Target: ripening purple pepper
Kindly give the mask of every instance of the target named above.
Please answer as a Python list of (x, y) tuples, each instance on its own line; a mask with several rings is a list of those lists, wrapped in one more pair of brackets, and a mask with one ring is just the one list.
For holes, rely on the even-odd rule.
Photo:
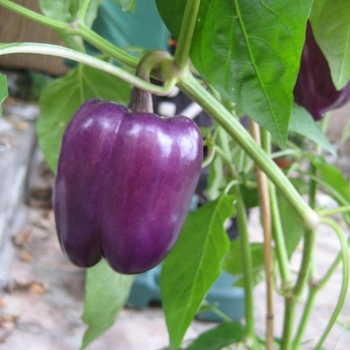
[(103, 256), (112, 268), (118, 272), (128, 274), (141, 273), (157, 265), (175, 244), (185, 219), (191, 199), (200, 175), (202, 159), (202, 139), (198, 128), (192, 120), (182, 116), (163, 118), (151, 113), (132, 112), (124, 107), (112, 102), (95, 99), (84, 103), (68, 125), (63, 137), (54, 192), (54, 207), (57, 230), (60, 243), (63, 250), (74, 264), (83, 267), (94, 266)]
[(341, 107), (350, 100), (350, 81), (344, 88), (339, 91), (334, 86), (331, 76), (330, 68), (326, 59), (315, 40), (310, 22), (307, 23), (305, 43), (303, 48), (300, 66), (296, 84), (294, 88), (294, 98), (296, 103), (304, 107), (311, 115), (315, 121), (321, 120), (324, 116), (324, 112)]

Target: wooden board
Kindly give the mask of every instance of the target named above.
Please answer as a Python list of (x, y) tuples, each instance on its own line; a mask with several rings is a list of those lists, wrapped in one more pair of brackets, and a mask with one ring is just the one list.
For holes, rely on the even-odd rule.
[[(6, 43), (11, 42), (33, 42), (57, 44), (62, 44), (62, 42), (56, 33), (51, 29), (19, 15), (0, 6), (0, 42)], [(44, 72), (54, 76), (59, 76), (65, 74), (68, 70), (67, 66), (64, 63), (63, 59), (55, 57), (29, 54), (16, 54), (14, 55), (0, 56), (0, 67), (7, 69), (29, 69)], [(17, 3), (37, 12), (40, 12), (38, 0), (13, 0)]]

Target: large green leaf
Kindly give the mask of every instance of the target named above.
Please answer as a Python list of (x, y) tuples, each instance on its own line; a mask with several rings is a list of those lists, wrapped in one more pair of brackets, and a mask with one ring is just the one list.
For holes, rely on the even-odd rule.
[(233, 197), (222, 195), (217, 200), (210, 202), (193, 213), (189, 213), (177, 244), (164, 261), (161, 276), (161, 289), (162, 301), (171, 344), (175, 349), (179, 346), (186, 331), (210, 288), (221, 273), (221, 260), (227, 252), (229, 247), (229, 241), (224, 226), (225, 220), (234, 214)]
[(325, 56), (328, 60), (333, 81), (337, 89), (341, 89), (347, 84), (350, 79), (350, 2), (347, 0), (314, 0), (314, 2), (310, 18), (315, 38)]
[(96, 339), (104, 332), (113, 325), (119, 312), (124, 306), (127, 300), (135, 276), (118, 274), (109, 267), (105, 260), (101, 260), (97, 265), (87, 270), (85, 302), (84, 307), (83, 321), (89, 326), (85, 333), (81, 349), (85, 348)]
[(51, 169), (55, 172), (57, 165), (58, 157), (61, 145), (61, 140), (65, 129), (68, 123), (80, 105), (89, 99), (94, 98), (100, 98), (114, 101), (126, 105), (130, 97), (130, 86), (121, 80), (108, 74), (86, 66), (80, 65), (66, 76), (55, 80), (47, 86), (40, 99), (40, 108), (41, 114), (37, 126), (39, 141), (41, 148), (48, 163)]
[(317, 145), (323, 148), (331, 153), (331, 154), (336, 155), (336, 151), (320, 127), (313, 119), (311, 115), (307, 112), (305, 108), (295, 104), (293, 104), (293, 107), (290, 121), (289, 130), (305, 137), (312, 141)]
[[(298, 72), (305, 33), (305, 24), (309, 14), (312, 0), (307, 0), (300, 2), (295, 2), (288, 0), (277, 0), (265, 2), (257, 0), (202, 0), (192, 44), (191, 55), (194, 64), (203, 77), (212, 84), (224, 97), (234, 101), (238, 107), (262, 126), (269, 130), (277, 144), (283, 147), (287, 139), (289, 119), (292, 106), (293, 97), (292, 93)], [(161, 15), (169, 29), (174, 35), (178, 35), (186, 0), (156, 0)]]
[(6, 76), (2, 74), (0, 74), (0, 116), (2, 116), (2, 103), (6, 98), (8, 96), (7, 81)]
[(238, 322), (223, 322), (218, 326), (203, 333), (189, 346), (184, 350), (220, 350), (234, 343), (241, 341), (245, 335), (245, 330), (242, 324)]

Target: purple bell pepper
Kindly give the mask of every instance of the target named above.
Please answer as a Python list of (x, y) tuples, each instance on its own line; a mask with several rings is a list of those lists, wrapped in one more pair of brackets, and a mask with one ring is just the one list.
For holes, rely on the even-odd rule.
[(60, 243), (63, 250), (74, 264), (83, 267), (94, 266), (103, 256), (112, 268), (118, 272), (126, 274), (140, 273), (152, 268), (162, 260), (175, 244), (187, 214), (190, 202), (200, 175), (203, 155), (202, 140), (198, 127), (192, 120), (183, 116), (163, 118), (151, 113), (132, 112), (122, 106), (112, 102), (95, 99), (87, 102), (81, 106), (67, 127), (63, 139), (54, 191), (54, 207), (57, 230)]
[(336, 89), (333, 83), (329, 66), (327, 61), (320, 48), (315, 40), (310, 23), (311, 22), (307, 22), (306, 38), (302, 54), (299, 72), (294, 90), (294, 98), (296, 103), (304, 107), (311, 115), (315, 121), (321, 120), (324, 116), (324, 112), (341, 107), (350, 100), (350, 81), (340, 92)]

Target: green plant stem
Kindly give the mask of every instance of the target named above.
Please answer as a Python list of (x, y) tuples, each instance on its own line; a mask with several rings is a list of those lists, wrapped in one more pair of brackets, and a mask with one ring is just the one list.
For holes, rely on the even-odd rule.
[(91, 2), (91, 0), (83, 0), (79, 8), (79, 11), (77, 16), (78, 18), (79, 23), (84, 24), (85, 24), (85, 17), (88, 10), (89, 6)]
[[(266, 350), (273, 350), (274, 323), (273, 282), (274, 273), (273, 268), (272, 234), (271, 225), (271, 213), (269, 193), (268, 180), (266, 175), (262, 172), (260, 168), (255, 167), (255, 171), (258, 187), (259, 202), (261, 214), (261, 218), (264, 238), (263, 242), (264, 252), (264, 262), (266, 286)], [(269, 135), (265, 129), (259, 127), (253, 120), (249, 119), (249, 129), (258, 146), (262, 146), (266, 153), (270, 154), (270, 141)]]
[[(136, 76), (145, 81), (149, 83), (151, 74), (153, 70), (160, 68), (164, 61), (170, 59), (170, 54), (165, 51), (151, 51), (144, 56), (140, 62), (137, 68), (136, 72)], [(145, 113), (154, 113), (152, 96), (150, 92), (143, 90), (145, 89), (134, 88), (131, 101), (131, 106), (130, 108), (134, 111)], [(175, 85), (175, 80), (173, 80), (171, 84), (173, 88)]]
[(320, 281), (311, 281), (309, 293), (301, 319), (293, 344), (292, 350), (296, 350), (298, 349), (307, 325), (313, 307), (314, 301), (318, 291), (322, 289), (331, 277), (342, 260), (343, 264), (343, 276), (341, 289), (337, 304), (327, 326), (320, 339), (315, 349), (320, 349), (323, 343), (334, 324), (341, 310), (345, 300), (349, 282), (349, 267), (348, 244), (340, 227), (334, 220), (326, 219), (321, 219), (323, 223), (331, 227), (337, 235), (341, 245), (341, 251), (336, 258), (326, 273)]
[(280, 213), (277, 198), (276, 189), (273, 183), (270, 180), (269, 185), (269, 190), (271, 210), (272, 218), (273, 236), (275, 243), (275, 247), (276, 255), (280, 272), (282, 283), (282, 290), (285, 291), (290, 287), (291, 283), (291, 276), (289, 266), (289, 259), (284, 236), (283, 227), (282, 228)]
[(303, 291), (309, 276), (310, 269), (313, 259), (313, 255), (314, 247), (316, 232), (315, 230), (306, 230), (304, 237), (304, 242), (302, 260), (297, 280), (292, 292), (293, 294), (293, 298), (297, 300), (299, 299)]
[(253, 139), (247, 131), (233, 115), (220, 103), (189, 73), (183, 80), (178, 83), (179, 88), (196, 102), (224, 128), (247, 153), (276, 186), (290, 203), (300, 216), (306, 228), (312, 229), (317, 226), (319, 222), (319, 218), (316, 212), (308, 206), (288, 179), (269, 156), (259, 147), (258, 147)]
[[(297, 350), (299, 346), (306, 327), (309, 320), (312, 309), (317, 292), (312, 283), (312, 267), (314, 260), (313, 258), (314, 252), (316, 232), (308, 232), (306, 231), (304, 235), (304, 245), (302, 261), (297, 281), (293, 290), (293, 300), (289, 301), (293, 303), (295, 308), (298, 300), (305, 287), (307, 279), (309, 279), (309, 293), (299, 325), (294, 339), (292, 345), (292, 350)], [(316, 202), (316, 198), (317, 182), (310, 178), (309, 185), (309, 204), (311, 208), (315, 208)], [(316, 169), (311, 163), (311, 173), (316, 175)]]
[(302, 152), (299, 152), (293, 149), (286, 149), (281, 151), (275, 152), (271, 154), (271, 158), (274, 159), (290, 155), (294, 157), (295, 158), (300, 158), (302, 154)]
[(294, 325), (296, 310), (296, 301), (292, 299), (286, 297), (285, 302), (284, 320), (283, 329), (283, 333), (282, 337), (280, 350), (289, 350), (291, 349), (293, 333), (294, 329)]
[(229, 172), (231, 176), (235, 174), (235, 170), (232, 164), (227, 156), (227, 152), (226, 154), (220, 147), (216, 146), (214, 146), (215, 153), (219, 155), (223, 161), (224, 163), (228, 168)]
[[(232, 188), (237, 198), (236, 205), (237, 222), (239, 234), (242, 268), (244, 291), (244, 295), (246, 327), (246, 345), (253, 350), (256, 342), (255, 330), (254, 309), (254, 297), (253, 292), (254, 286), (252, 278), (253, 274), (253, 264), (249, 238), (246, 207), (240, 190), (238, 178), (234, 178), (225, 188), (226, 193)], [(230, 171), (229, 178), (235, 177), (235, 170), (230, 161), (230, 149), (228, 136), (226, 132), (222, 127), (218, 126), (216, 133), (217, 140), (219, 147), (216, 147), (216, 150), (222, 158), (224, 163)]]
[(130, 67), (135, 68), (138, 66), (140, 59), (135, 57), (114, 45), (99, 35), (83, 24), (79, 23), (78, 27), (76, 31), (77, 35), (79, 35), (87, 42), (102, 52), (110, 56), (120, 62)]
[(239, 231), (240, 249), (241, 253), (243, 276), (244, 294), (246, 329), (247, 348), (253, 349), (256, 342), (254, 313), (254, 300), (253, 289), (254, 287), (252, 278), (253, 274), (253, 265), (248, 230), (246, 210), (239, 186), (238, 185), (234, 187), (234, 193), (237, 198), (236, 207), (238, 231)]
[[(340, 312), (344, 304), (346, 298), (349, 282), (349, 263), (348, 244), (346, 240), (343, 232), (339, 225), (333, 220), (325, 218), (323, 218), (321, 223), (328, 225), (333, 229), (337, 236), (339, 240), (341, 247), (341, 258), (343, 269), (342, 280), (342, 284), (340, 294), (338, 298), (338, 301), (332, 315), (326, 328), (314, 349), (316, 350), (320, 349), (323, 343), (337, 319)], [(328, 280), (330, 276), (326, 275), (321, 281), (318, 288), (322, 288), (323, 286)]]
[(349, 213), (350, 211), (350, 205), (345, 205), (340, 207), (329, 209), (322, 209), (318, 210), (319, 215), (322, 217), (330, 216), (333, 215), (338, 214)]
[[(313, 254), (316, 234), (316, 230), (310, 230), (306, 229), (304, 235), (304, 242), (302, 260), (301, 265), (296, 283), (293, 289), (293, 295), (295, 299), (299, 299), (304, 289), (308, 279), (310, 270), (313, 260)], [(309, 204), (312, 209), (315, 206), (316, 196), (316, 183), (310, 178), (309, 189), (309, 199), (310, 203)], [(312, 166), (311, 172), (315, 172), (317, 169)]]
[(311, 285), (310, 286), (309, 292), (303, 312), (301, 316), (300, 323), (297, 330), (293, 341), (292, 344), (291, 350), (298, 350), (310, 318), (311, 313), (313, 309), (314, 303), (317, 295), (318, 289)]
[[(291, 292), (291, 294), (286, 297), (285, 304), (285, 314), (283, 334), (283, 343), (282, 350), (288, 350), (292, 349), (292, 340), (294, 323), (297, 304), (305, 287), (310, 274), (311, 267), (313, 262), (313, 258), (315, 242), (316, 230), (306, 229), (304, 235), (304, 245), (301, 265), (296, 283)], [(310, 205), (311, 209), (315, 205), (316, 185), (312, 179), (309, 186), (309, 195)], [(299, 325), (300, 332), (303, 331), (304, 324)], [(305, 318), (308, 314), (309, 310), (305, 310)], [(307, 323), (305, 319), (301, 321)], [(302, 336), (299, 334), (298, 338)], [(314, 172), (316, 169), (312, 169)]]
[(9, 44), (0, 45), (0, 56), (2, 55), (20, 53), (30, 53), (42, 55), (48, 55), (60, 57), (73, 60), (87, 65), (115, 76), (139, 88), (150, 92), (157, 95), (166, 95), (172, 90), (175, 82), (171, 82), (163, 87), (149, 83), (122, 69), (113, 65), (86, 54), (71, 49), (56, 45), (32, 43), (22, 43)]
[(174, 58), (174, 62), (181, 73), (188, 65), (191, 43), (197, 19), (200, 4), (200, 0), (187, 0), (184, 14), (181, 27), (177, 45), (175, 54)]

